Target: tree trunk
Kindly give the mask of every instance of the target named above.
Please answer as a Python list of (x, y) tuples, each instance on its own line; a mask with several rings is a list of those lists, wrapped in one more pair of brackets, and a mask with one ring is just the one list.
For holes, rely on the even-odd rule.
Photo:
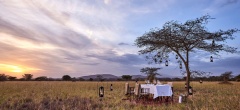
[(190, 77), (191, 73), (189, 67), (189, 51), (187, 51), (186, 56), (186, 62), (184, 63), (185, 65), (187, 75), (186, 79), (187, 91), (187, 97), (189, 95), (189, 91), (190, 81)]
[(189, 64), (187, 64), (186, 69), (187, 75), (186, 79), (187, 89), (187, 95), (189, 95), (189, 91), (190, 81), (190, 73), (191, 75), (190, 71), (189, 66), (188, 68)]

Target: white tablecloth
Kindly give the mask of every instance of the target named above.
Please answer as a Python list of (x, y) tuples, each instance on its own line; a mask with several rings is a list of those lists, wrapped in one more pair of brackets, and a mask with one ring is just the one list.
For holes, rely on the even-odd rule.
[(159, 96), (172, 96), (173, 92), (172, 94), (171, 86), (169, 85), (160, 85), (146, 84), (141, 84), (141, 88), (150, 88), (150, 93), (154, 95), (153, 98), (157, 98)]

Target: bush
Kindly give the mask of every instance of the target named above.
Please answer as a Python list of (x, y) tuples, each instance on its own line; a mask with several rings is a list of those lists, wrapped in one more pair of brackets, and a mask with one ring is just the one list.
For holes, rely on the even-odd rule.
[(68, 75), (64, 75), (62, 78), (62, 80), (66, 81), (70, 81), (71, 79), (72, 78)]

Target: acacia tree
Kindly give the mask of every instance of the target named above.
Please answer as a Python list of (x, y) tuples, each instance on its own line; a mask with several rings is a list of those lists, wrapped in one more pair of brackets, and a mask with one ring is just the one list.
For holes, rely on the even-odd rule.
[(7, 80), (7, 76), (4, 74), (0, 74), (0, 81), (6, 81)]
[(132, 76), (130, 75), (122, 75), (122, 79), (126, 80), (127, 81), (131, 80), (132, 78)]
[(11, 76), (10, 76), (7, 78), (11, 81), (16, 80), (17, 77)]
[(34, 79), (37, 81), (47, 81), (48, 80), (47, 76), (40, 76)]
[(156, 76), (161, 74), (157, 73), (158, 70), (162, 68), (154, 68), (146, 67), (144, 68), (143, 68), (139, 71), (147, 75), (147, 79), (150, 80), (151, 83), (153, 83), (153, 80), (156, 79)]
[(101, 75), (97, 75), (98, 82), (99, 81), (103, 81), (103, 76)]
[(232, 71), (228, 71), (226, 72), (221, 74), (220, 76), (223, 80), (223, 82), (228, 82), (229, 78), (230, 80), (230, 77), (234, 76), (232, 74)]
[[(199, 70), (190, 70), (191, 76), (190, 77), (194, 78), (207, 77), (211, 75), (212, 73), (211, 72), (207, 72)], [(185, 76), (187, 73), (186, 71), (185, 71), (181, 74)]]
[(71, 80), (71, 76), (67, 75), (63, 75), (62, 78), (62, 80), (66, 81), (70, 81)]
[[(165, 59), (167, 64), (168, 58), (170, 53), (175, 53), (176, 57), (180, 57), (179, 64), (181, 65), (183, 61), (187, 74), (186, 78), (187, 90), (189, 89), (190, 77), (191, 73), (189, 61), (189, 54), (192, 52), (198, 52), (195, 50), (202, 50), (206, 52), (209, 52), (213, 54), (217, 54), (221, 51), (229, 52), (231, 53), (235, 53), (237, 52), (237, 48), (232, 47), (222, 43), (228, 39), (234, 39), (234, 38), (233, 34), (239, 31), (238, 29), (230, 29), (225, 31), (221, 30), (215, 32), (211, 32), (207, 30), (206, 25), (208, 23), (209, 19), (213, 19), (208, 15), (206, 15), (201, 17), (193, 20), (189, 20), (184, 23), (180, 23), (176, 21), (171, 21), (167, 22), (163, 25), (162, 29), (157, 28), (153, 29), (141, 36), (136, 39), (135, 44), (140, 48), (145, 48), (139, 51), (140, 54), (148, 54), (147, 58), (156, 63), (162, 63), (162, 60)], [(212, 60), (212, 55), (211, 58)]]
[(236, 77), (234, 78), (236, 81), (240, 81), (240, 74), (236, 75), (238, 76), (234, 76)]
[(28, 81), (29, 80), (31, 80), (33, 76), (32, 74), (26, 74), (22, 75), (23, 78)]

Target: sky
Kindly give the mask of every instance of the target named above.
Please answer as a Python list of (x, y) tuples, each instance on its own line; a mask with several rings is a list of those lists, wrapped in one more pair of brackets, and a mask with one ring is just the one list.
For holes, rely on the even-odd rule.
[[(174, 59), (174, 55), (170, 56), (169, 66), (149, 64), (143, 55), (139, 55), (138, 50), (141, 50), (134, 45), (136, 39), (152, 28), (156, 27), (161, 28), (166, 21), (176, 20), (184, 23), (185, 21), (194, 19), (207, 14), (216, 19), (211, 20), (207, 25), (208, 29), (213, 32), (220, 29), (225, 30), (235, 28), (240, 29), (240, 0), (147, 0), (0, 0), (0, 74), (5, 74), (20, 77), (24, 74), (33, 74), (33, 77), (44, 76), (55, 78), (59, 78), (66, 74), (72, 77), (78, 77), (87, 75), (102, 74), (112, 74), (117, 76), (126, 75), (143, 75), (139, 70), (144, 67), (161, 67), (160, 74), (174, 76), (181, 76), (181, 71)], [(209, 62), (210, 53), (198, 51), (190, 54), (190, 69), (195, 70), (200, 70), (214, 73), (211, 75), (219, 75), (227, 71), (232, 71), (234, 75), (240, 74), (240, 53), (236, 54), (222, 53), (218, 56), (214, 56), (214, 62)], [(226, 42), (228, 45), (240, 48), (240, 33), (235, 33), (236, 39)]]

